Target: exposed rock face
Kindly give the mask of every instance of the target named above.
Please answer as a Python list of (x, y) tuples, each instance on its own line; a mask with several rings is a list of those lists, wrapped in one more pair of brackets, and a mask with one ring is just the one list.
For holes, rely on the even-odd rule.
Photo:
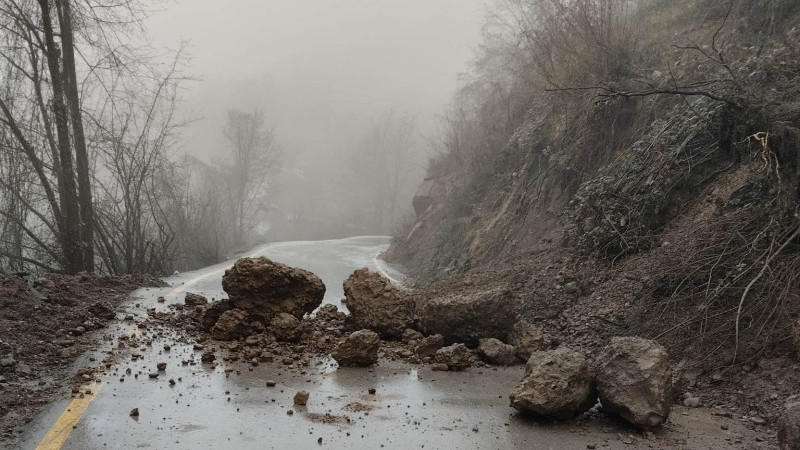
[(355, 271), (343, 284), (347, 305), (357, 326), (374, 330), (383, 336), (392, 337), (400, 337), (412, 322), (415, 308), (413, 300), (403, 291), (393, 286), (390, 281), (376, 273), (364, 268)]
[(458, 343), (437, 350), (434, 357), (435, 363), (443, 364), (447, 366), (450, 371), (458, 371), (463, 370), (472, 365), (472, 352), (463, 344)]
[(783, 411), (778, 421), (778, 434), (779, 448), (782, 450), (800, 450), (800, 395), (794, 395), (787, 400)]
[(520, 362), (517, 356), (516, 350), (514, 346), (506, 344), (499, 340), (494, 338), (480, 339), (479, 340), (478, 352), (486, 362), (496, 365), (508, 366), (516, 364)]
[(513, 326), (509, 336), (509, 344), (515, 346), (518, 355), (523, 361), (527, 361), (530, 356), (533, 352), (545, 350), (549, 347), (549, 345), (542, 328), (525, 320), (519, 320)]
[(498, 289), (463, 295), (454, 295), (430, 299), (419, 307), (417, 313), (422, 331), (427, 334), (442, 334), (448, 343), (462, 342), (468, 345), (475, 346), (481, 338), (494, 338), (505, 340), (517, 318), (519, 307), (518, 299), (509, 290)]
[(331, 356), (337, 361), (340, 366), (369, 366), (375, 364), (378, 359), (378, 351), (380, 347), (380, 340), (378, 334), (373, 331), (365, 329), (352, 333), (341, 343), (336, 348)]
[(204, 296), (197, 294), (186, 292), (184, 302), (186, 306), (192, 307), (197, 306), (208, 304), (208, 300)]
[(445, 342), (443, 336), (439, 334), (423, 337), (417, 340), (414, 349), (415, 354), (420, 357), (427, 357), (432, 356), (440, 349), (444, 346)]
[(590, 409), (596, 402), (597, 396), (590, 364), (582, 354), (568, 348), (562, 347), (555, 350), (534, 352), (526, 364), (526, 376), (510, 395), (511, 406), (521, 412), (547, 418), (564, 420), (571, 418)]
[(597, 388), (604, 412), (618, 416), (636, 426), (647, 429), (661, 426), (668, 419), (671, 403), (671, 370), (666, 349), (655, 341), (634, 337), (615, 337), (600, 355), (596, 363), (597, 369)]
[(222, 313), (219, 318), (210, 330), (211, 335), (214, 339), (223, 340), (232, 340), (247, 336), (249, 334), (248, 315), (246, 311), (238, 309), (232, 309)]
[(270, 323), (270, 329), (277, 339), (283, 341), (292, 341), (297, 339), (300, 334), (300, 321), (293, 315), (285, 313), (279, 313)]
[(222, 280), (223, 289), (227, 292), (235, 308), (246, 310), (252, 315), (267, 322), (280, 313), (290, 314), (300, 319), (306, 314), (311, 312), (321, 304), (325, 291), (325, 286), (317, 276), (305, 270), (274, 262), (264, 257), (257, 258), (243, 258), (237, 261), (232, 268), (226, 270)]

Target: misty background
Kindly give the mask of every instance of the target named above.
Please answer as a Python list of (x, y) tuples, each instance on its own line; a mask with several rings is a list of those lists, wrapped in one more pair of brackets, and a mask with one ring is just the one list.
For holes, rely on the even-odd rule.
[(189, 58), (185, 71), (196, 79), (184, 84), (178, 109), (184, 116), (194, 119), (183, 129), (175, 151), (198, 164), (213, 165), (228, 158), (230, 145), (223, 133), (229, 110), (261, 111), (280, 151), (280, 165), (269, 185), (257, 228), (250, 233), (253, 239), (319, 239), (361, 234), (387, 234), (410, 210), (412, 192), (422, 178), (430, 149), (426, 138), (435, 133), (438, 115), (446, 109), (459, 85), (459, 76), (466, 68), (479, 39), (485, 12), (483, 0), (306, 0), (241, 0), (233, 1), (194, 0), (170, 3), (149, 18), (146, 24), (154, 45), (173, 48), (186, 41)]

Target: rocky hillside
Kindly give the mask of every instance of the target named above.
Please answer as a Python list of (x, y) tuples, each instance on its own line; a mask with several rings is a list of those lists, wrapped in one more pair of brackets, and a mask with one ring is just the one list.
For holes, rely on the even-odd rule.
[[(485, 53), (478, 58), (476, 79), (461, 92), (447, 125), (441, 152), (433, 161), (414, 202), (417, 217), (398, 230), (387, 257), (405, 266), (425, 293), (509, 287), (527, 302), (525, 316), (542, 326), (554, 341), (588, 344), (616, 335), (639, 335), (659, 339), (689, 373), (717, 373), (733, 363), (746, 368), (791, 366), (791, 329), (800, 309), (800, 5), (790, 0), (621, 2), (605, 0), (574, 2), (587, 8), (579, 14), (561, 10), (536, 12), (546, 20), (533, 20), (534, 9), (506, 11), (514, 33), (488, 34)], [(500, 86), (494, 90), (477, 89), (485, 85)]]

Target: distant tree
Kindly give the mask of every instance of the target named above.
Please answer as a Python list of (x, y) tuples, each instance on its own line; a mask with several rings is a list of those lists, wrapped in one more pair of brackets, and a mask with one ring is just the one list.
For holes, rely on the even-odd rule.
[(351, 154), (348, 163), (354, 176), (351, 183), (356, 191), (356, 196), (362, 200), (358, 207), (366, 216), (369, 232), (389, 232), (392, 225), (399, 219), (403, 212), (403, 208), (410, 204), (409, 196), (418, 181), (415, 176), (419, 168), (418, 140), (416, 133), (416, 120), (414, 116), (390, 111), (375, 119), (372, 125)]
[(232, 210), (233, 226), (233, 241), (235, 245), (243, 244), (248, 230), (254, 225), (253, 220), (263, 208), (271, 177), (278, 168), (280, 161), (280, 151), (272, 131), (268, 128), (262, 111), (257, 109), (252, 112), (234, 110), (228, 111), (228, 119), (223, 131), (230, 146), (230, 161), (224, 166), (230, 173), (227, 179), (228, 184), (229, 206)]

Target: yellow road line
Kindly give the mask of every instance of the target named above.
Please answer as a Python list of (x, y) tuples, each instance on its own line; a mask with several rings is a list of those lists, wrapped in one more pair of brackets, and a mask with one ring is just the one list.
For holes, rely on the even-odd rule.
[[(61, 449), (68, 438), (73, 428), (77, 423), (85, 411), (96, 396), (101, 384), (97, 383), (91, 394), (84, 394), (84, 398), (74, 398), (67, 406), (66, 410), (62, 413), (36, 448), (36, 450), (57, 450)], [(194, 278), (171, 290), (164, 295), (165, 298), (171, 298), (192, 286), (205, 279), (223, 272), (228, 268), (224, 268), (201, 275)], [(281, 246), (281, 244), (276, 244), (267, 246), (248, 256), (255, 257), (270, 248)]]
[(82, 415), (99, 391), (101, 384), (97, 383), (94, 387), (91, 394), (85, 394), (83, 398), (74, 398), (68, 405), (66, 409), (45, 436), (36, 448), (38, 450), (59, 450), (66, 441), (72, 430)]

